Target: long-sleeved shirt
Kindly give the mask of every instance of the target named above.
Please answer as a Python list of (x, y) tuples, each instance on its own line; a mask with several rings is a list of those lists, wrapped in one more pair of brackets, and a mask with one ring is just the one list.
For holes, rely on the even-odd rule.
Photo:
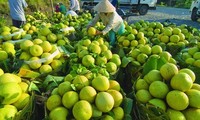
[(80, 5), (78, 0), (70, 0), (70, 9), (74, 11), (80, 10)]
[(55, 12), (59, 12), (60, 10), (59, 9), (59, 5), (56, 5), (55, 8)]
[(59, 9), (61, 13), (65, 15), (67, 11), (66, 7), (62, 4), (62, 6), (61, 4)]
[(9, 0), (10, 14), (12, 18), (12, 19), (20, 21), (26, 21), (24, 10), (24, 8), (26, 8), (28, 6), (25, 0)]
[(120, 29), (121, 24), (123, 24), (123, 18), (122, 20), (121, 15), (120, 17), (116, 11), (115, 12), (109, 13), (108, 12), (106, 16), (104, 13), (97, 13), (96, 15), (89, 24), (90, 26), (94, 26), (99, 20), (102, 20), (103, 24), (106, 26), (104, 30), (102, 31), (103, 35), (107, 34), (111, 29), (116, 32)]

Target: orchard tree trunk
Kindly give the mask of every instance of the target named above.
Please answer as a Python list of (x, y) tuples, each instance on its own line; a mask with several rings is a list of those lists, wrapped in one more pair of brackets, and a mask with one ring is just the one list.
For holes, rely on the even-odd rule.
[(169, 0), (168, 2), (168, 6), (172, 6), (172, 0)]
[(53, 0), (50, 0), (50, 1), (52, 12), (53, 15), (54, 9)]

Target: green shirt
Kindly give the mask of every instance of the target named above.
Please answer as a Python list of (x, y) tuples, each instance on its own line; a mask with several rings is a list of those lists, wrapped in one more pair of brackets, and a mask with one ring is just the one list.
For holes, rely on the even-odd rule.
[(60, 5), (60, 9), (59, 7), (61, 13), (64, 14), (66, 14), (67, 10), (65, 6), (64, 5)]

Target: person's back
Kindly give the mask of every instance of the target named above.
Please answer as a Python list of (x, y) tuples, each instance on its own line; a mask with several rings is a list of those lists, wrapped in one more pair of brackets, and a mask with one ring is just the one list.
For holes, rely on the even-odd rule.
[(55, 7), (55, 12), (60, 12), (59, 5), (59, 3), (57, 3)]
[(62, 14), (66, 14), (67, 10), (65, 6), (64, 5), (60, 5), (60, 11)]
[[(13, 21), (14, 21), (13, 25), (17, 27), (20, 27), (26, 20), (25, 16), (24, 9), (25, 8), (28, 6), (25, 0), (9, 0), (10, 13), (10, 17), (11, 16)], [(17, 24), (15, 22), (21, 22)]]
[(70, 15), (73, 16), (79, 16), (76, 14), (77, 13), (72, 10), (68, 10), (70, 11), (67, 11), (66, 16)]
[(65, 6), (65, 4), (64, 6), (61, 2), (60, 5), (60, 11), (62, 14), (66, 14), (67, 10)]
[(70, 10), (72, 10), (76, 12), (78, 15), (78, 13), (80, 10), (80, 5), (78, 0), (70, 0)]

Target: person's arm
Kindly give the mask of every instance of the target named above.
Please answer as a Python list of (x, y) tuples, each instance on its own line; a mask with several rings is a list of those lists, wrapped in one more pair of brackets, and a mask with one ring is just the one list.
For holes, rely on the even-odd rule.
[(95, 25), (99, 20), (100, 18), (99, 14), (97, 13), (95, 17), (90, 21), (87, 28), (88, 28)]
[(111, 18), (110, 16), (110, 21), (109, 22), (106, 26), (104, 30), (102, 32), (103, 35), (107, 34), (113, 27), (114, 19), (114, 14), (112, 14)]
[(22, 3), (24, 8), (27, 8), (28, 6), (28, 5), (25, 0), (23, 0)]
[(75, 6), (75, 0), (71, 0), (70, 3), (70, 9), (73, 9)]

